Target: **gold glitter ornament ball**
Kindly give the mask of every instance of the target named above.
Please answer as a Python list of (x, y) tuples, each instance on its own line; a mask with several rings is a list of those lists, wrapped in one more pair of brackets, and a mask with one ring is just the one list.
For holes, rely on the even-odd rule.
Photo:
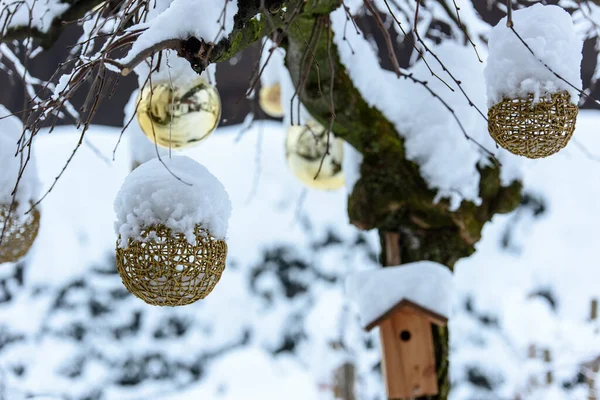
[(286, 158), (289, 167), (297, 178), (309, 187), (317, 189), (334, 190), (344, 186), (344, 175), (342, 170), (343, 152), (343, 141), (335, 137), (330, 132), (329, 145), (329, 154), (325, 155), (327, 151), (327, 129), (315, 121), (311, 120), (301, 126), (290, 126), (286, 138)]
[(137, 113), (138, 122), (145, 135), (153, 142), (162, 147), (176, 149), (181, 149), (194, 146), (206, 138), (215, 130), (219, 123), (221, 115), (221, 103), (220, 96), (215, 86), (209, 84), (204, 78), (199, 77), (186, 85), (175, 86), (167, 82), (157, 85), (152, 88), (147, 87), (142, 90), (138, 98)]
[(579, 107), (571, 103), (571, 98), (568, 92), (559, 92), (534, 103), (534, 96), (530, 95), (526, 98), (506, 98), (488, 110), (488, 129), (491, 136), (500, 146), (514, 154), (533, 159), (547, 157), (558, 152), (567, 145), (574, 132)]
[(40, 214), (38, 210), (34, 209), (20, 220), (16, 218), (15, 211), (16, 207), (14, 207), (12, 213), (9, 213), (10, 208), (10, 204), (0, 204), (0, 235), (4, 228), (4, 234), (0, 243), (0, 263), (9, 262), (16, 262), (28, 252), (36, 238), (39, 230)]
[(259, 104), (262, 110), (269, 116), (275, 118), (280, 118), (284, 116), (284, 111), (281, 102), (281, 87), (279, 83), (276, 84), (264, 86), (261, 89), (259, 93)]
[(196, 225), (194, 243), (189, 243), (183, 233), (174, 233), (168, 228), (162, 225), (142, 227), (141, 240), (130, 239), (127, 248), (121, 248), (117, 241), (116, 256), (117, 270), (123, 283), (130, 292), (148, 304), (162, 306), (177, 306), (190, 304), (208, 296), (220, 279), (225, 267), (227, 248), (226, 242), (215, 238), (206, 230)]

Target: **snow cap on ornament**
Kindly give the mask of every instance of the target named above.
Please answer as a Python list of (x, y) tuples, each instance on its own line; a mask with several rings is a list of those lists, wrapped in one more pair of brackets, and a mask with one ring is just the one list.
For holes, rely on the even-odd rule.
[(514, 29), (527, 45), (507, 26), (507, 18), (503, 19), (492, 29), (489, 40), (489, 55), (484, 73), (486, 79), (488, 103), (488, 127), (490, 135), (499, 145), (515, 154), (531, 158), (547, 157), (565, 147), (574, 132), (578, 109), (579, 93), (574, 87), (580, 88), (582, 84), (580, 73), (583, 42), (576, 36), (571, 16), (559, 6), (536, 4), (513, 12)]
[(230, 199), (221, 182), (199, 163), (185, 156), (176, 156), (170, 159), (162, 158), (164, 165), (156, 158), (141, 165), (129, 174), (118, 193), (114, 203), (117, 220), (114, 226), (118, 235), (116, 254), (117, 269), (124, 284), (131, 293), (152, 305), (176, 306), (189, 304), (207, 296), (218, 282), (225, 267), (227, 248), (225, 240), (231, 209)]
[[(0, 236), (0, 263), (7, 262), (15, 262), (28, 252), (38, 234), (40, 217), (40, 212), (36, 208), (26, 214), (39, 194), (39, 184), (34, 153), (26, 151), (17, 153), (18, 143), (23, 133), (23, 125), (19, 119), (11, 114), (4, 106), (0, 105), (0, 145)], [(22, 174), (13, 200), (13, 190), (18, 179), (22, 165), (29, 156), (29, 160)]]

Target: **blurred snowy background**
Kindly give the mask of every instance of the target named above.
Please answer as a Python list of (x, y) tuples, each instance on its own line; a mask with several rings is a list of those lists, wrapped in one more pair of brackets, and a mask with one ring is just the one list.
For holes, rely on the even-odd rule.
[[(355, 400), (384, 399), (377, 332), (362, 333), (354, 308), (344, 300), (343, 280), (352, 270), (378, 267), (379, 239), (375, 232), (361, 233), (347, 222), (345, 190), (322, 192), (305, 190), (286, 168), (283, 149), (285, 128), (279, 122), (256, 122), (250, 130), (237, 126), (222, 128), (200, 147), (183, 153), (203, 163), (224, 183), (234, 207), (228, 235), (229, 254), (225, 273), (212, 294), (205, 300), (180, 308), (151, 307), (129, 294), (122, 285), (114, 264), (113, 198), (132, 165), (127, 135), (112, 158), (121, 129), (94, 126), (71, 166), (42, 205), (41, 231), (32, 251), (20, 263), (0, 265), (0, 399), (93, 400), (168, 400), (257, 399), (316, 400), (335, 399), (351, 381), (355, 383)], [(451, 321), (451, 374), (454, 385), (452, 400), (596, 399), (594, 385), (599, 376), (596, 359), (600, 354), (600, 321), (592, 320), (592, 300), (599, 295), (598, 227), (600, 223), (600, 111), (581, 111), (574, 142), (557, 156), (525, 165), (524, 200), (514, 213), (496, 217), (486, 226), (475, 255), (458, 263), (455, 270), (458, 292)], [(47, 189), (63, 166), (79, 137), (72, 127), (64, 127), (40, 136), (35, 146), (41, 182)]]

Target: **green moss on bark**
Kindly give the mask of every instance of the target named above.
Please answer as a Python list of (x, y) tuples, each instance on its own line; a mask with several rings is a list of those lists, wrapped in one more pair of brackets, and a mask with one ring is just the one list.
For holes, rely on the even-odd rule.
[[(436, 261), (452, 268), (459, 259), (471, 255), (475, 250), (474, 245), (480, 239), (483, 226), (495, 213), (511, 211), (519, 204), (521, 184), (517, 182), (508, 187), (502, 187), (499, 175), (500, 167), (494, 164), (480, 169), (480, 190), (481, 204), (464, 201), (457, 210), (451, 210), (447, 200), (434, 201), (435, 192), (430, 189), (420, 174), (418, 166), (405, 157), (403, 140), (394, 127), (378, 110), (368, 105), (357, 90), (339, 59), (336, 47), (330, 41), (332, 36), (328, 17), (311, 14), (299, 16), (288, 34), (286, 64), (296, 87), (300, 88), (300, 98), (312, 116), (325, 126), (329, 125), (330, 111), (327, 99), (331, 89), (329, 82), (333, 81), (333, 96), (336, 117), (333, 126), (333, 132), (356, 148), (363, 156), (361, 176), (348, 200), (348, 211), (351, 222), (362, 229), (378, 228), (381, 232), (391, 231), (400, 233), (399, 250), (402, 263), (424, 260)], [(448, 329), (433, 327), (439, 387), (440, 391), (437, 396), (424, 397), (419, 399), (446, 400), (450, 390), (448, 374)], [(306, 59), (314, 55), (318, 70), (313, 66), (308, 71)], [(311, 49), (307, 50), (308, 43), (314, 43)], [(333, 77), (330, 65), (330, 61), (333, 65)]]
[(214, 47), (210, 58), (212, 63), (222, 62), (231, 58), (247, 47), (255, 43), (265, 36), (284, 24), (280, 16), (274, 16), (269, 20), (262, 15), (261, 18), (254, 17), (247, 21), (242, 29), (235, 30), (230, 34), (228, 38), (222, 40)]

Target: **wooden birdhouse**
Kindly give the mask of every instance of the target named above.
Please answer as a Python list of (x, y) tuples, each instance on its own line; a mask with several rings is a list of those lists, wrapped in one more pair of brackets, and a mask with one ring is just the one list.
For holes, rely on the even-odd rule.
[(441, 326), (447, 325), (447, 318), (408, 300), (401, 300), (395, 307), (376, 321), (368, 325), (367, 330), (379, 325), (383, 353), (382, 358), (383, 371), (389, 398), (396, 399), (438, 394), (438, 390), (431, 323)]
[(431, 262), (419, 262), (401, 266), (360, 272), (348, 278), (346, 288), (348, 295), (355, 301), (359, 308), (362, 325), (367, 331), (379, 326), (382, 346), (382, 368), (389, 399), (404, 399), (437, 394), (438, 388), (432, 330), (432, 325), (446, 326), (451, 307), (452, 274), (446, 266)]

